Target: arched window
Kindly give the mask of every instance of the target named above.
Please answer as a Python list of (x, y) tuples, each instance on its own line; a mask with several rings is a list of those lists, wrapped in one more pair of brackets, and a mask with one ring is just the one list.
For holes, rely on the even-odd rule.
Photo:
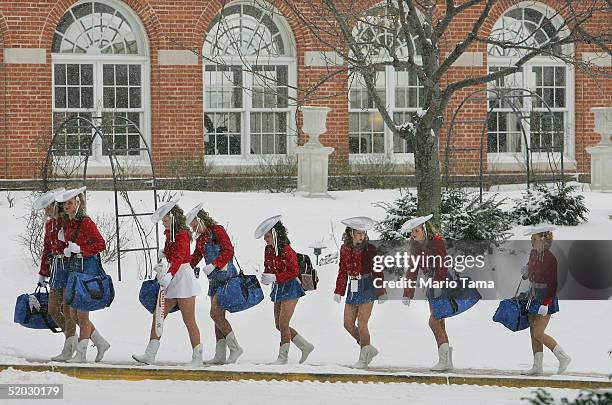
[[(412, 143), (392, 135), (392, 131), (384, 125), (383, 120), (367, 90), (363, 77), (354, 70), (349, 76), (349, 154), (358, 159), (358, 156), (387, 155), (406, 156), (415, 152)], [(386, 3), (370, 8), (353, 28), (353, 37), (361, 47), (364, 56), (374, 62), (391, 60), (391, 52), (400, 60), (405, 60), (411, 52), (415, 55), (415, 60), (420, 64), (421, 52), (415, 45), (414, 37), (409, 44), (404, 40), (397, 17), (399, 12), (397, 8)], [(422, 107), (424, 95), (422, 85), (415, 74), (404, 69), (396, 69), (391, 66), (386, 66), (377, 70), (375, 81), (378, 94), (386, 105), (395, 123), (400, 124), (409, 120), (410, 115)]]
[[(543, 55), (532, 59), (516, 73), (489, 84), (501, 94), (513, 95), (500, 101), (496, 96), (489, 95), (489, 108), (494, 109), (488, 123), (488, 150), (490, 161), (516, 161), (516, 154), (523, 155), (527, 147), (533, 152), (551, 153), (561, 151), (561, 145), (565, 145), (565, 153), (571, 155), (573, 150), (573, 113), (574, 109), (573, 88), (573, 73), (571, 66), (558, 59)], [(491, 40), (533, 48), (540, 48), (552, 41), (556, 41), (565, 34), (563, 19), (550, 8), (535, 2), (529, 2), (515, 6), (507, 11), (496, 23), (490, 35)], [(492, 72), (513, 65), (527, 50), (512, 48), (504, 48), (495, 44), (488, 44), (488, 70)], [(566, 49), (557, 46), (552, 50), (556, 54), (571, 54), (572, 50), (568, 45)], [(524, 142), (521, 125), (527, 134), (527, 146)]]
[[(117, 155), (140, 156), (140, 140), (138, 133), (128, 126), (118, 127), (111, 124), (113, 115), (131, 119), (148, 138), (148, 81), (149, 61), (145, 31), (135, 14), (119, 1), (100, 0), (95, 1), (80, 1), (69, 9), (60, 20), (56, 28), (52, 46), (53, 78), (53, 122), (55, 128), (67, 119), (79, 115), (100, 122), (107, 129), (105, 135), (112, 135), (105, 139), (107, 146), (114, 149)], [(91, 135), (89, 131), (76, 128), (68, 128), (63, 135), (63, 142), (68, 154), (85, 154), (73, 150), (84, 149)], [(101, 160), (106, 152), (101, 140), (97, 139), (92, 149), (94, 160)]]
[[(291, 151), (295, 139), (295, 131), (290, 124), (294, 121), (295, 109), (290, 99), (295, 96), (294, 91), (296, 81), (295, 64), (295, 45), (288, 25), (278, 12), (266, 4), (234, 3), (226, 6), (210, 23), (203, 48), (204, 66), (204, 105), (205, 155), (219, 157), (218, 162), (240, 162), (258, 155), (284, 155)], [(288, 141), (292, 135), (294, 141)]]

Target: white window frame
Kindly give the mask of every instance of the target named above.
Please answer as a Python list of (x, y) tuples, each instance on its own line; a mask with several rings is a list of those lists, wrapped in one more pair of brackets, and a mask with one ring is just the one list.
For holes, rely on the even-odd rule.
[[(566, 108), (558, 108), (549, 105), (551, 112), (566, 112), (566, 117), (564, 130), (567, 135), (564, 144), (564, 165), (576, 167), (575, 148), (575, 70), (573, 66), (553, 57), (543, 56), (536, 56), (522, 66), (523, 72), (523, 87), (535, 93), (536, 89), (535, 75), (532, 70), (533, 67), (564, 67), (566, 71)], [(525, 163), (525, 142), (521, 132), (521, 152), (517, 153), (509, 152), (487, 152), (487, 158), (489, 165), (489, 169), (516, 169)], [(505, 57), (492, 56), (487, 53), (487, 69), (498, 67), (511, 67), (521, 58), (517, 56)], [(503, 15), (515, 8), (531, 7), (546, 15), (551, 15), (551, 8), (540, 3), (530, 2), (522, 2), (505, 10)], [(549, 160), (549, 154), (545, 152), (531, 152), (529, 158), (531, 163), (538, 165), (547, 164)], [(532, 111), (532, 97), (524, 97), (521, 111), (527, 112)], [(528, 145), (531, 139), (529, 122), (524, 122), (523, 126), (526, 131)], [(550, 153), (555, 162), (559, 162), (561, 153), (557, 152)], [(572, 52), (576, 52), (572, 45), (566, 45)], [(487, 111), (490, 108), (487, 102)]]
[[(144, 27), (137, 15), (127, 6), (115, 1), (103, 0), (92, 0), (96, 2), (106, 4), (120, 11), (134, 28), (134, 32), (137, 37), (139, 48), (141, 48), (139, 56), (126, 54), (122, 55), (97, 55), (66, 53), (51, 53), (52, 86), (52, 113), (63, 112), (71, 112), (76, 109), (55, 107), (55, 64), (94, 64), (94, 105), (92, 110), (83, 110), (95, 116), (102, 117), (103, 107), (103, 64), (137, 64), (141, 66), (141, 108), (134, 112), (142, 112), (142, 117), (140, 130), (149, 147), (152, 157), (153, 153), (151, 146), (150, 63), (149, 44)], [(108, 156), (102, 154), (102, 140), (97, 136), (92, 145), (92, 153), (88, 159), (88, 168), (94, 168), (93, 174), (97, 174), (95, 169), (110, 169), (110, 161)], [(116, 156), (119, 163), (137, 167), (150, 167), (151, 163), (146, 153), (142, 150), (139, 155), (124, 156), (118, 155)], [(73, 164), (84, 158), (83, 156), (66, 156), (60, 158), (59, 163)], [(93, 1), (88, 0), (72, 4), (69, 9), (79, 4)], [(100, 171), (106, 174), (106, 170)]]
[[(348, 152), (350, 164), (368, 164), (380, 160), (396, 164), (405, 164), (414, 165), (415, 162), (414, 153), (394, 153), (394, 146), (393, 131), (383, 122), (384, 142), (384, 153), (352, 153)], [(415, 112), (423, 107), (405, 107), (395, 108), (395, 90), (397, 82), (395, 68), (392, 66), (385, 66), (385, 100), (388, 112), (392, 120), (395, 112)], [(363, 109), (359, 108), (351, 108), (349, 94), (348, 107), (348, 114), (362, 112), (379, 112), (376, 107)], [(422, 57), (419, 53), (414, 56), (415, 64), (422, 66)], [(385, 3), (379, 3), (370, 7), (370, 10), (379, 7), (386, 7)], [(385, 56), (381, 55), (375, 60), (380, 62), (386, 60)], [(350, 93), (350, 76), (349, 74), (348, 90)], [(419, 18), (424, 21), (423, 15), (419, 12)]]
[[(202, 93), (203, 99), (202, 103), (203, 109), (202, 119), (204, 132), (203, 136), (206, 137), (205, 118), (206, 113), (230, 113), (235, 112), (241, 114), (241, 153), (237, 155), (206, 155), (204, 147), (202, 154), (207, 162), (220, 166), (250, 166), (260, 164), (262, 160), (269, 160), (274, 161), (295, 155), (296, 148), (298, 144), (298, 134), (296, 122), (297, 105), (295, 101), (297, 97), (297, 75), (296, 44), (292, 31), (283, 16), (279, 12), (275, 12), (272, 18), (281, 32), (284, 42), (286, 56), (233, 56), (225, 55), (221, 56), (223, 66), (239, 65), (242, 69), (242, 108), (207, 108), (206, 103), (206, 66), (215, 65), (214, 63), (202, 63), (202, 70), (203, 84)], [(251, 124), (250, 116), (252, 112), (287, 112), (287, 132), (286, 136), (287, 154), (250, 154), (251, 136), (250, 130)], [(255, 65), (260, 66), (270, 65), (271, 66), (286, 65), (288, 69), (288, 106), (281, 108), (252, 108), (252, 89), (254, 74), (247, 71), (252, 69)], [(254, 5), (250, 3), (233, 2), (226, 5), (225, 7), (241, 4)], [(202, 49), (204, 53), (204, 45)]]

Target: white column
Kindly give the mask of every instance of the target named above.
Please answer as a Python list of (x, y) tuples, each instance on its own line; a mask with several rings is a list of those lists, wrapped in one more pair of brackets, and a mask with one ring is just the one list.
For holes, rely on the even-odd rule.
[(298, 184), (297, 191), (304, 193), (306, 197), (317, 198), (331, 198), (328, 192), (328, 166), (329, 156), (335, 149), (331, 147), (324, 147), (319, 141), (319, 136), (326, 131), (326, 117), (331, 108), (326, 107), (315, 107), (305, 106), (298, 109), (303, 112), (303, 130), (309, 137), (308, 143), (301, 147), (297, 147), (296, 152), (298, 159)]
[(591, 189), (597, 191), (608, 192), (612, 191), (612, 176), (609, 174), (612, 173), (612, 142), (609, 140), (612, 133), (612, 107), (597, 107), (591, 109), (595, 116), (595, 131), (599, 133), (602, 138), (599, 144), (595, 146), (586, 148), (587, 152), (591, 155)]

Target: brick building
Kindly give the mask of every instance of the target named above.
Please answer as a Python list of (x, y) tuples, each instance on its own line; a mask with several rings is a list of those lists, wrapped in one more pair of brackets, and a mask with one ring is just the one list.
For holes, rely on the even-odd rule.
[[(342, 65), (343, 59), (325, 49), (286, 7), (262, 7), (251, 1), (96, 0), (90, 1), (57, 0), (15, 1), (0, 0), (0, 162), (0, 179), (36, 179), (54, 128), (70, 116), (103, 117), (115, 114), (136, 122), (151, 148), (156, 170), (162, 174), (177, 161), (205, 162), (220, 170), (255, 165), (259, 157), (293, 155), (296, 145), (304, 143), (294, 102), (283, 95), (302, 97), (296, 89), (307, 89), (327, 73), (330, 66)], [(551, 108), (545, 108), (532, 100), (521, 104), (519, 109), (541, 117), (527, 129), (527, 139), (556, 144), (554, 128), (565, 134), (565, 162), (568, 172), (589, 173), (590, 161), (585, 149), (600, 139), (593, 129), (592, 106), (612, 106), (612, 78), (603, 76), (594, 78), (560, 61), (542, 57), (529, 62), (522, 71), (498, 85), (525, 87), (539, 94)], [(329, 106), (328, 132), (320, 137), (323, 144), (336, 148), (331, 157), (332, 172), (346, 163), (367, 164), (377, 158), (398, 163), (413, 162), (412, 147), (403, 140), (394, 138), (373, 107), (359, 78), (340, 73), (318, 89), (316, 104)], [(488, 173), (520, 171), (525, 144), (514, 118), (501, 103), (493, 109), (486, 128), (485, 161)], [(490, 31), (508, 26), (508, 35), (519, 35), (523, 28), (561, 24), (562, 15), (555, 15), (555, 1), (529, 2), (502, 0), (495, 5), (484, 28)], [(421, 106), (421, 88), (414, 75), (388, 67), (378, 75), (377, 86), (398, 123)], [(478, 43), (457, 61), (446, 76), (452, 80), (485, 73), (514, 59), (516, 55)], [(452, 140), (453, 148), (479, 146), (482, 124), (456, 126)], [(468, 31), (479, 12), (475, 9), (456, 21), (442, 45), (445, 53)], [(579, 61), (590, 61), (612, 74), (611, 56), (597, 56), (593, 46), (580, 44), (571, 49)], [(474, 174), (480, 164), (477, 151), (454, 155), (453, 170), (461, 174)], [(139, 135), (130, 130), (116, 129), (111, 140), (116, 148), (140, 147)], [(463, 119), (483, 119), (487, 113), (487, 101), (481, 98), (467, 102), (462, 109)], [(89, 165), (99, 174), (109, 173), (102, 142), (95, 141)], [(87, 140), (89, 133), (68, 132), (59, 140), (74, 147)], [(609, 16), (597, 13), (588, 23), (598, 30), (610, 28)], [(464, 96), (477, 89), (470, 89), (457, 96), (448, 110), (447, 123)], [(365, 0), (362, 8), (376, 15), (384, 6)], [(128, 154), (134, 165), (147, 166), (147, 160), (137, 152)], [(546, 28), (533, 40), (546, 42)], [(445, 134), (440, 137), (443, 154)], [(360, 26), (363, 35), (373, 34)]]

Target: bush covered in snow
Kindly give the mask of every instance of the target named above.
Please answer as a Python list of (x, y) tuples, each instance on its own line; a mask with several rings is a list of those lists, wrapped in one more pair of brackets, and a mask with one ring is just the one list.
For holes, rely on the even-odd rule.
[(520, 398), (524, 401), (528, 401), (529, 404), (534, 405), (557, 405), (555, 404), (564, 405), (608, 405), (612, 404), (612, 390), (600, 389), (581, 391), (578, 396), (574, 400), (563, 398), (558, 402), (547, 390), (540, 388), (533, 392), (535, 393), (533, 398)]
[(481, 203), (477, 194), (460, 191), (454, 191), (446, 194), (442, 201), (442, 230), (445, 237), (454, 240), (487, 241), (497, 245), (505, 240), (511, 235), (507, 232), (512, 228), (512, 216), (501, 208), (504, 200), (498, 199), (496, 195), (484, 198)]
[(575, 226), (582, 222), (586, 222), (586, 214), (588, 210), (585, 205), (584, 200), (584, 196), (577, 194), (576, 186), (554, 187), (548, 187), (544, 185), (538, 185), (532, 190), (526, 191), (521, 198), (514, 200), (515, 208), (513, 212), (514, 217), (518, 224), (523, 225), (533, 225), (541, 223), (549, 223), (557, 225), (564, 225)]
[[(458, 189), (451, 189), (443, 192), (441, 200), (441, 222), (442, 234), (446, 239), (459, 240), (490, 241), (497, 244), (507, 239), (509, 235), (508, 231), (511, 227), (512, 216), (500, 207), (505, 201), (492, 196), (485, 199), (480, 204), (478, 195)], [(386, 218), (379, 223), (377, 229), (381, 233), (382, 240), (396, 240), (406, 238), (410, 235), (402, 235), (399, 231), (404, 222), (416, 216), (417, 204), (417, 197), (413, 194), (408, 192), (392, 203), (379, 203), (375, 205), (386, 210)]]

